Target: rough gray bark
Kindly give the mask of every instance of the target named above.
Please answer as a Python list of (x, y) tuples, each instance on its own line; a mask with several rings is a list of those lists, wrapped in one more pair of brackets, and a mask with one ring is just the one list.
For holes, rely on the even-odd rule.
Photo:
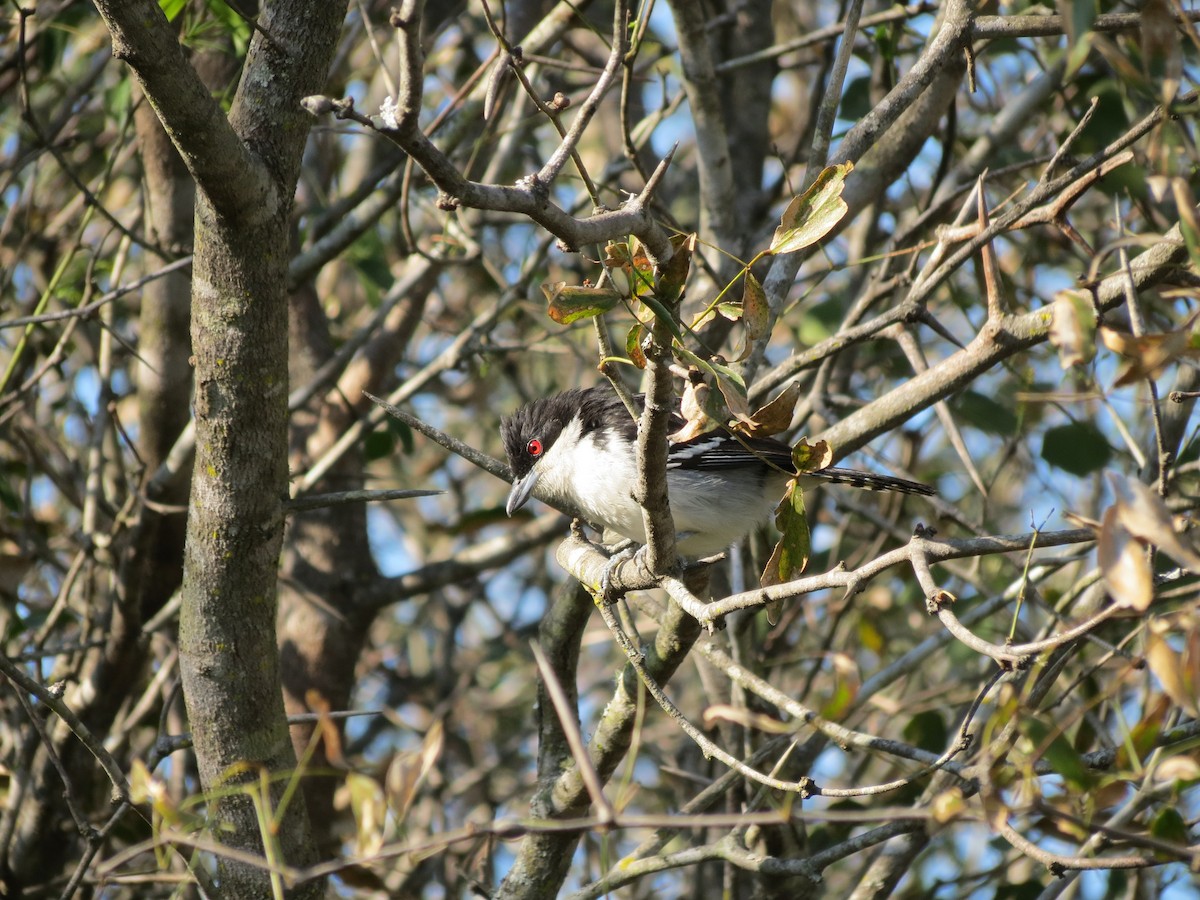
[[(291, 204), (309, 121), (298, 101), (322, 86), (346, 5), (278, 2), (265, 10), (248, 51), (243, 77), (227, 120), (183, 56), (156, 3), (96, 3), (113, 35), (114, 55), (128, 62), (198, 184), (192, 299), (192, 337), (196, 384), (196, 450), (185, 555), (180, 622), (180, 667), (201, 781), (207, 791), (243, 784), (247, 790), (223, 792), (209, 807), (216, 837), (230, 847), (294, 866), (312, 863), (315, 854), (302, 801), (294, 797), (285, 812), (278, 806), (295, 760), (284, 714), (275, 632), (276, 574), (283, 533), (282, 499), (287, 495), (287, 269)], [(221, 888), (226, 897), (262, 897), (271, 890), (271, 879), (261, 867), (221, 860)], [(263, 814), (278, 817), (275, 848), (262, 847)], [(264, 772), (274, 775), (263, 812), (251, 799)], [(298, 887), (297, 896), (320, 896), (321, 881)]]

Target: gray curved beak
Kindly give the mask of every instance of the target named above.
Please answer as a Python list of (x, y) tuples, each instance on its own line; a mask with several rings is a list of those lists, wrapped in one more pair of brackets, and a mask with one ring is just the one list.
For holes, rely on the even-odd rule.
[(514, 482), (506, 504), (506, 513), (510, 517), (527, 502), (531, 495), (538, 479), (538, 470), (532, 470), (524, 476)]

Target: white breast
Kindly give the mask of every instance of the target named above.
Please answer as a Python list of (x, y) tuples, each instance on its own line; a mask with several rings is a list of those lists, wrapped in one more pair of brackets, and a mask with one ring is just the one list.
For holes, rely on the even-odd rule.
[[(636, 460), (633, 454), (612, 451), (615, 441), (596, 440), (593, 434), (581, 439), (579, 422), (571, 422), (537, 465), (540, 472), (534, 494), (541, 499), (576, 507), (585, 520), (643, 544), (646, 540), (641, 509), (633, 495), (637, 480)], [(677, 534), (677, 549), (683, 555), (702, 556), (720, 552), (767, 519), (783, 492), (784, 479), (765, 478), (755, 472), (718, 471), (710, 472), (672, 468), (667, 473), (668, 493)], [(715, 502), (720, 502), (721, 515), (713, 515)]]
[(549, 501), (562, 501), (565, 505), (577, 507), (580, 514), (593, 524), (607, 528), (641, 543), (645, 542), (640, 507), (631, 495), (637, 479), (636, 460), (627, 454), (610, 451), (611, 442), (596, 441), (594, 434), (580, 439), (581, 426), (577, 420), (569, 423), (551, 448), (537, 464), (540, 473), (534, 495)]

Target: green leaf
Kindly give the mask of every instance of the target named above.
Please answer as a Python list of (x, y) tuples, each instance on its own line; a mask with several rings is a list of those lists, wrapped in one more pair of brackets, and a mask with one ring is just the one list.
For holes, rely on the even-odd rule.
[(389, 456), (393, 453), (395, 446), (395, 437), (388, 427), (374, 431), (366, 437), (363, 444), (365, 457), (368, 462)]
[(898, 43), (897, 38), (903, 29), (897, 25), (885, 25), (874, 29), (871, 34), (875, 47), (885, 62), (890, 64), (895, 61)]
[(159, 0), (159, 5), (166, 17), (168, 21), (173, 22), (184, 9), (188, 0)]
[(793, 252), (814, 244), (828, 234), (846, 214), (848, 207), (841, 197), (846, 177), (853, 169), (853, 164), (849, 162), (825, 168), (805, 193), (794, 198), (789, 204), (781, 218), (781, 224), (776, 230), (768, 252), (776, 254)]
[(1057, 10), (1062, 17), (1068, 45), (1074, 44), (1087, 34), (1091, 29), (1098, 12), (1096, 0), (1056, 0)]
[(855, 698), (856, 692), (851, 684), (842, 678), (838, 678), (831, 696), (823, 703), (820, 709), (821, 717), (829, 721), (839, 721), (843, 716)]
[(604, 314), (616, 306), (623, 299), (620, 293), (612, 289), (578, 286), (568, 286), (563, 281), (543, 284), (542, 289), (548, 301), (548, 314), (555, 322), (565, 325), (570, 324), (578, 320)]
[(1185, 821), (1177, 809), (1172, 806), (1164, 805), (1153, 818), (1150, 828), (1151, 835), (1158, 839), (1182, 846), (1186, 846), (1191, 843), (1188, 828)]
[(927, 710), (916, 714), (905, 725), (902, 733), (905, 740), (927, 751), (941, 753), (946, 747), (950, 736), (942, 713), (937, 710)]
[(19, 495), (13, 488), (11, 483), (5, 471), (0, 470), (0, 502), (11, 511), (15, 513), (20, 511), (21, 507), (21, 503)]
[(1006, 884), (998, 886), (992, 900), (1035, 900), (1042, 895), (1044, 886), (1040, 880), (1030, 879), (1019, 883)]
[(389, 429), (398, 440), (400, 444), (402, 452), (406, 455), (410, 455), (414, 452), (415, 444), (413, 430), (404, 422), (389, 416), (385, 419)]
[(1054, 771), (1060, 775), (1070, 784), (1081, 789), (1089, 789), (1094, 781), (1092, 774), (1081, 756), (1055, 723), (1048, 723), (1034, 717), (1028, 717), (1021, 720), (1021, 730), (1030, 740), (1034, 746), (1035, 752), (1040, 753)]
[(661, 270), (655, 286), (655, 294), (666, 305), (673, 306), (679, 302), (690, 270), (690, 265), (696, 244), (696, 234), (678, 235), (670, 239), (674, 249), (672, 257)]
[[(641, 304), (653, 314), (654, 320), (664, 322), (675, 340), (682, 343), (684, 336), (671, 312), (651, 294), (646, 294), (640, 298)], [(636, 317), (644, 324), (649, 324), (648, 320), (642, 315)]]
[(760, 581), (763, 587), (787, 582), (799, 576), (807, 566), (811, 552), (811, 536), (805, 513), (803, 492), (795, 480), (789, 483), (788, 491), (776, 511), (775, 521), (781, 537), (773, 552)]
[(987, 395), (974, 391), (968, 390), (959, 395), (952, 404), (956, 416), (962, 421), (986, 433), (1009, 437), (1014, 436), (1018, 428), (1018, 418), (1009, 405), (1002, 404)]
[(223, 0), (206, 0), (205, 5), (215, 19), (222, 23), (228, 31), (232, 41), (233, 54), (235, 58), (240, 58), (245, 54), (251, 34), (251, 27), (244, 14), (240, 13)]
[(1083, 476), (1103, 468), (1112, 458), (1112, 449), (1099, 429), (1091, 423), (1079, 422), (1052, 428), (1046, 431), (1043, 438), (1042, 457), (1049, 464), (1077, 476)]
[(104, 92), (104, 106), (106, 114), (113, 118), (122, 118), (132, 106), (133, 83), (132, 79), (123, 79)]
[(871, 110), (871, 76), (863, 76), (850, 80), (842, 94), (839, 112), (840, 117), (850, 121), (855, 121), (866, 115)]

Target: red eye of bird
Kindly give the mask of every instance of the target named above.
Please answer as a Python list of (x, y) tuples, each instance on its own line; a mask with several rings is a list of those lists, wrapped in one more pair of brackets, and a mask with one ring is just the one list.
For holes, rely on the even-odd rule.
[(537, 457), (541, 455), (543, 451), (542, 442), (538, 439), (534, 438), (529, 441), (526, 449), (530, 456)]

